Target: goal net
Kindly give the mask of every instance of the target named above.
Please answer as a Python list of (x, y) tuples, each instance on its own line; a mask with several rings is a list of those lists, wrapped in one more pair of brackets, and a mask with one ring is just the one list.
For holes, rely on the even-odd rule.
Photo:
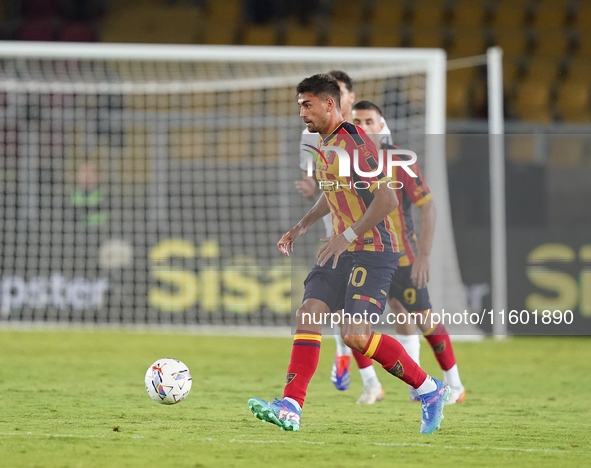
[[(299, 291), (291, 289), (302, 269), (310, 268), (314, 260), (302, 255), (297, 269), (277, 251), (276, 241), (311, 205), (295, 191), (293, 181), (301, 176), (298, 164), (298, 145), (303, 126), (295, 99), (295, 87), (305, 76), (336, 69), (345, 71), (353, 78), (357, 99), (369, 99), (381, 107), (396, 144), (417, 152), (439, 212), (431, 260), (432, 272), (430, 287), (434, 307), (462, 311), (465, 307), (451, 227), (445, 163), (445, 54), (438, 50), (151, 46), (2, 43), (0, 47), (0, 320), (46, 322), (286, 325)], [(320, 226), (301, 247), (316, 246), (322, 234)]]

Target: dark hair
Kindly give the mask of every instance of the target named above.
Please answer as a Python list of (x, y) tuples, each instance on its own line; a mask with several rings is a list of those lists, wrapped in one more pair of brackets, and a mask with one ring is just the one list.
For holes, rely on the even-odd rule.
[(333, 70), (327, 73), (332, 76), (339, 82), (340, 82), (344, 83), (346, 88), (350, 92), (352, 91), (353, 85), (352, 81), (348, 74), (343, 71), (337, 70)]
[(382, 115), (381, 109), (378, 106), (371, 102), (366, 100), (358, 102), (354, 105), (352, 109), (355, 110), (373, 110), (377, 112), (381, 117)]
[(297, 86), (296, 90), (298, 94), (309, 93), (324, 99), (333, 98), (333, 99), (340, 110), (340, 88), (336, 79), (332, 76), (328, 74), (316, 74), (301, 81)]

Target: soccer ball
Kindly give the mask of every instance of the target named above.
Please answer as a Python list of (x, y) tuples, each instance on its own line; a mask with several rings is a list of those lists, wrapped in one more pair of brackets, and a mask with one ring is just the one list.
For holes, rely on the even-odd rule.
[(145, 385), (148, 395), (155, 401), (159, 403), (171, 405), (180, 402), (189, 394), (192, 384), (192, 378), (190, 372), (185, 364), (179, 360), (168, 358), (158, 359), (148, 369), (145, 376)]

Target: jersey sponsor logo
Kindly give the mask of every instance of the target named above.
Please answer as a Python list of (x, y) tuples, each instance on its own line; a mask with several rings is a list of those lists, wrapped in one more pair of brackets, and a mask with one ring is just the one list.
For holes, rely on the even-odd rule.
[(363, 242), (365, 245), (372, 244), (374, 243), (374, 239), (372, 238), (365, 238), (363, 241)]
[(297, 375), (298, 374), (292, 373), (288, 373), (286, 377), (286, 381), (285, 385), (287, 385), (291, 383)]

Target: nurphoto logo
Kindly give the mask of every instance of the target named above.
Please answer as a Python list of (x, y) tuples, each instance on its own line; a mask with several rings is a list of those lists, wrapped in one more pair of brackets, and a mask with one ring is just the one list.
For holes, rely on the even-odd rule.
[[(377, 162), (373, 157), (374, 166), (369, 165), (373, 170), (368, 172), (360, 169), (359, 164), (359, 149), (353, 150), (353, 169), (356, 174), (361, 177), (368, 178), (376, 177), (384, 171), (384, 164), (386, 167), (385, 173), (390, 180), (392, 177), (393, 167), (400, 166), (409, 176), (415, 178), (419, 176), (409, 167), (417, 161), (417, 156), (415, 152), (409, 150), (397, 149), (378, 150), (378, 155)], [(339, 177), (351, 177), (351, 158), (348, 152), (343, 148), (335, 146), (321, 146), (320, 149), (306, 143), (306, 146), (310, 148), (304, 150), (309, 154), (306, 161), (307, 177), (314, 177), (314, 158), (321, 168), (328, 169), (329, 164), (328, 160), (331, 156), (331, 152), (335, 152), (338, 157), (338, 173)], [(318, 184), (322, 190), (330, 190), (336, 183), (337, 189), (341, 184), (340, 182), (321, 180)], [(401, 189), (403, 186), (402, 182), (389, 180), (386, 185), (392, 189)], [(355, 182), (355, 188), (369, 188), (371, 184), (367, 181), (362, 180)], [(406, 156), (410, 159), (403, 160), (392, 158), (396, 155)], [(363, 187), (357, 186), (359, 184), (365, 185)], [(381, 181), (377, 183), (380, 185)]]

